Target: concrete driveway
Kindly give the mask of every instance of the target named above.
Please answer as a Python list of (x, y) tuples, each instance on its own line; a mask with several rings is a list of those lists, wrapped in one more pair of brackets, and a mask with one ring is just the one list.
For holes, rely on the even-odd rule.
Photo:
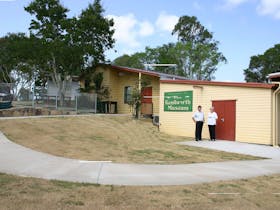
[(208, 149), (221, 150), (221, 151), (237, 153), (255, 156), (274, 159), (279, 159), (280, 161), (280, 148), (270, 146), (254, 144), (250, 144), (246, 143), (231, 141), (208, 141), (204, 140), (206, 141), (194, 141), (180, 142), (177, 144), (184, 145), (193, 146), (206, 148)]
[(25, 147), (16, 144), (10, 141), (0, 132), (0, 172), (22, 176), (61, 180), (66, 181), (85, 182), (115, 185), (184, 185), (188, 184), (212, 182), (222, 180), (227, 180), (247, 178), (263, 175), (268, 175), (280, 173), (280, 149), (266, 146), (243, 144), (232, 142), (186, 142), (181, 144), (195, 146), (199, 146), (226, 151), (243, 153), (244, 154), (253, 154), (257, 151), (256, 155), (272, 159), (245, 161), (233, 161), (209, 163), (186, 164), (176, 165), (159, 165), (137, 164), (123, 164), (107, 162), (77, 160), (59, 157), (35, 151)]

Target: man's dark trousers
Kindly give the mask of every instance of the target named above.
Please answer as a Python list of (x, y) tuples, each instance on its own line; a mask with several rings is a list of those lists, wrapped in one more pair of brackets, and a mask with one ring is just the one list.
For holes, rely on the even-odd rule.
[(201, 136), (203, 124), (203, 121), (197, 121), (196, 123), (195, 138), (197, 140), (201, 140), (202, 139)]

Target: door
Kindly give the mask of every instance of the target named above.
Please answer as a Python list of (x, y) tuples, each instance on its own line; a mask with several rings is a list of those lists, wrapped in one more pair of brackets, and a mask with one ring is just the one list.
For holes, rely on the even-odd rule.
[(236, 101), (234, 100), (226, 100), (224, 101), (212, 101), (212, 105), (215, 109), (216, 114), (217, 112), (218, 118), (216, 128), (216, 137), (217, 139), (235, 141), (235, 136), (236, 116)]
[(141, 99), (141, 103), (152, 103), (152, 87), (146, 87), (142, 88), (141, 96), (142, 95)]
[(146, 115), (152, 115), (153, 113), (152, 95), (152, 87), (146, 87), (142, 88), (141, 96), (142, 94), (141, 101), (141, 114)]

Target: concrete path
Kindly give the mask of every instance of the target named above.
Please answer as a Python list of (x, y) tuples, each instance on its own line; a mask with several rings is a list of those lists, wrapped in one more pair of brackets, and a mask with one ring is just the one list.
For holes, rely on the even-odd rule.
[[(0, 132), (0, 172), (22, 176), (69, 181), (86, 182), (103, 184), (124, 185), (180, 185), (218, 181), (253, 177), (263, 175), (267, 175), (280, 173), (280, 161), (279, 157), (280, 149), (264, 146), (263, 149), (269, 151), (262, 154), (269, 154), (271, 149), (275, 150), (275, 156), (273, 155), (272, 159), (248, 161), (233, 161), (209, 163), (188, 164), (176, 165), (158, 165), (136, 164), (122, 164), (106, 162), (86, 161), (63, 158), (50, 155), (32, 150), (16, 144), (10, 141)], [(232, 142), (222, 142), (223, 147), (229, 149), (232, 145), (227, 148), (227, 144)], [(208, 142), (209, 145), (217, 145), (221, 142)], [(206, 147), (207, 143), (199, 142), (200, 146)], [(193, 144), (198, 142), (187, 142)], [(240, 146), (245, 146), (240, 144), (239, 149), (241, 150)], [(246, 146), (250, 148), (250, 144)], [(215, 149), (219, 149), (217, 146)]]
[(229, 152), (237, 153), (255, 156), (267, 158), (278, 159), (280, 160), (280, 148), (278, 147), (267, 146), (265, 145), (251, 144), (239, 142), (231, 141), (210, 141), (204, 140), (206, 141), (197, 141), (199, 142), (194, 141), (180, 142), (177, 144), (184, 145), (201, 147), (209, 149), (219, 150)]

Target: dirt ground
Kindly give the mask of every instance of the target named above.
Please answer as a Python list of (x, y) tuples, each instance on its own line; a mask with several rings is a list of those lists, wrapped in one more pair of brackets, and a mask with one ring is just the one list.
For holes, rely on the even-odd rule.
[[(202, 209), (227, 210), (238, 209), (245, 210), (278, 209), (280, 204), (280, 175), (256, 177), (256, 178), (191, 185), (179, 186), (119, 186), (66, 182), (14, 176), (0, 173), (0, 209), (40, 210), (59, 209), (82, 210), (103, 209), (109, 210), (122, 209), (150, 210), (155, 209)], [(9, 138), (18, 143), (39, 151), (66, 157), (93, 160), (112, 160), (116, 162), (157, 163), (190, 163), (234, 160), (257, 159), (255, 157), (178, 145), (174, 143), (191, 139), (159, 133), (157, 128), (152, 126), (151, 122), (146, 120), (137, 121), (127, 117), (93, 116), (95, 117), (51, 118), (11, 120), (0, 121), (0, 130), (6, 134)]]
[(0, 120), (0, 130), (10, 139), (17, 143), (36, 150), (59, 156), (78, 159), (91, 160), (109, 160), (114, 162), (131, 163), (151, 163), (162, 164), (191, 163), (221, 161), (236, 160), (252, 160), (258, 158), (250, 156), (211, 150), (201, 148), (179, 145), (174, 142), (184, 141), (192, 139), (178, 136), (172, 136), (159, 132), (157, 127), (153, 126), (150, 120), (135, 120), (128, 116), (100, 116), (95, 115), (88, 117), (71, 117), (26, 119), (10, 120)]
[(0, 174), (0, 209), (40, 210), (61, 209), (81, 209), (85, 210), (100, 209), (112, 210), (119, 209), (137, 209), (141, 210), (145, 209), (189, 209), (193, 210), (197, 209), (226, 210), (274, 210), (279, 209), (280, 201), (280, 175), (257, 177), (257, 178), (218, 182), (207, 184), (203, 184), (180, 186), (135, 187), (117, 186), (104, 186), (93, 184), (81, 184), (68, 182), (54, 181), (50, 181), (32, 178), (25, 178), (2, 174)]

